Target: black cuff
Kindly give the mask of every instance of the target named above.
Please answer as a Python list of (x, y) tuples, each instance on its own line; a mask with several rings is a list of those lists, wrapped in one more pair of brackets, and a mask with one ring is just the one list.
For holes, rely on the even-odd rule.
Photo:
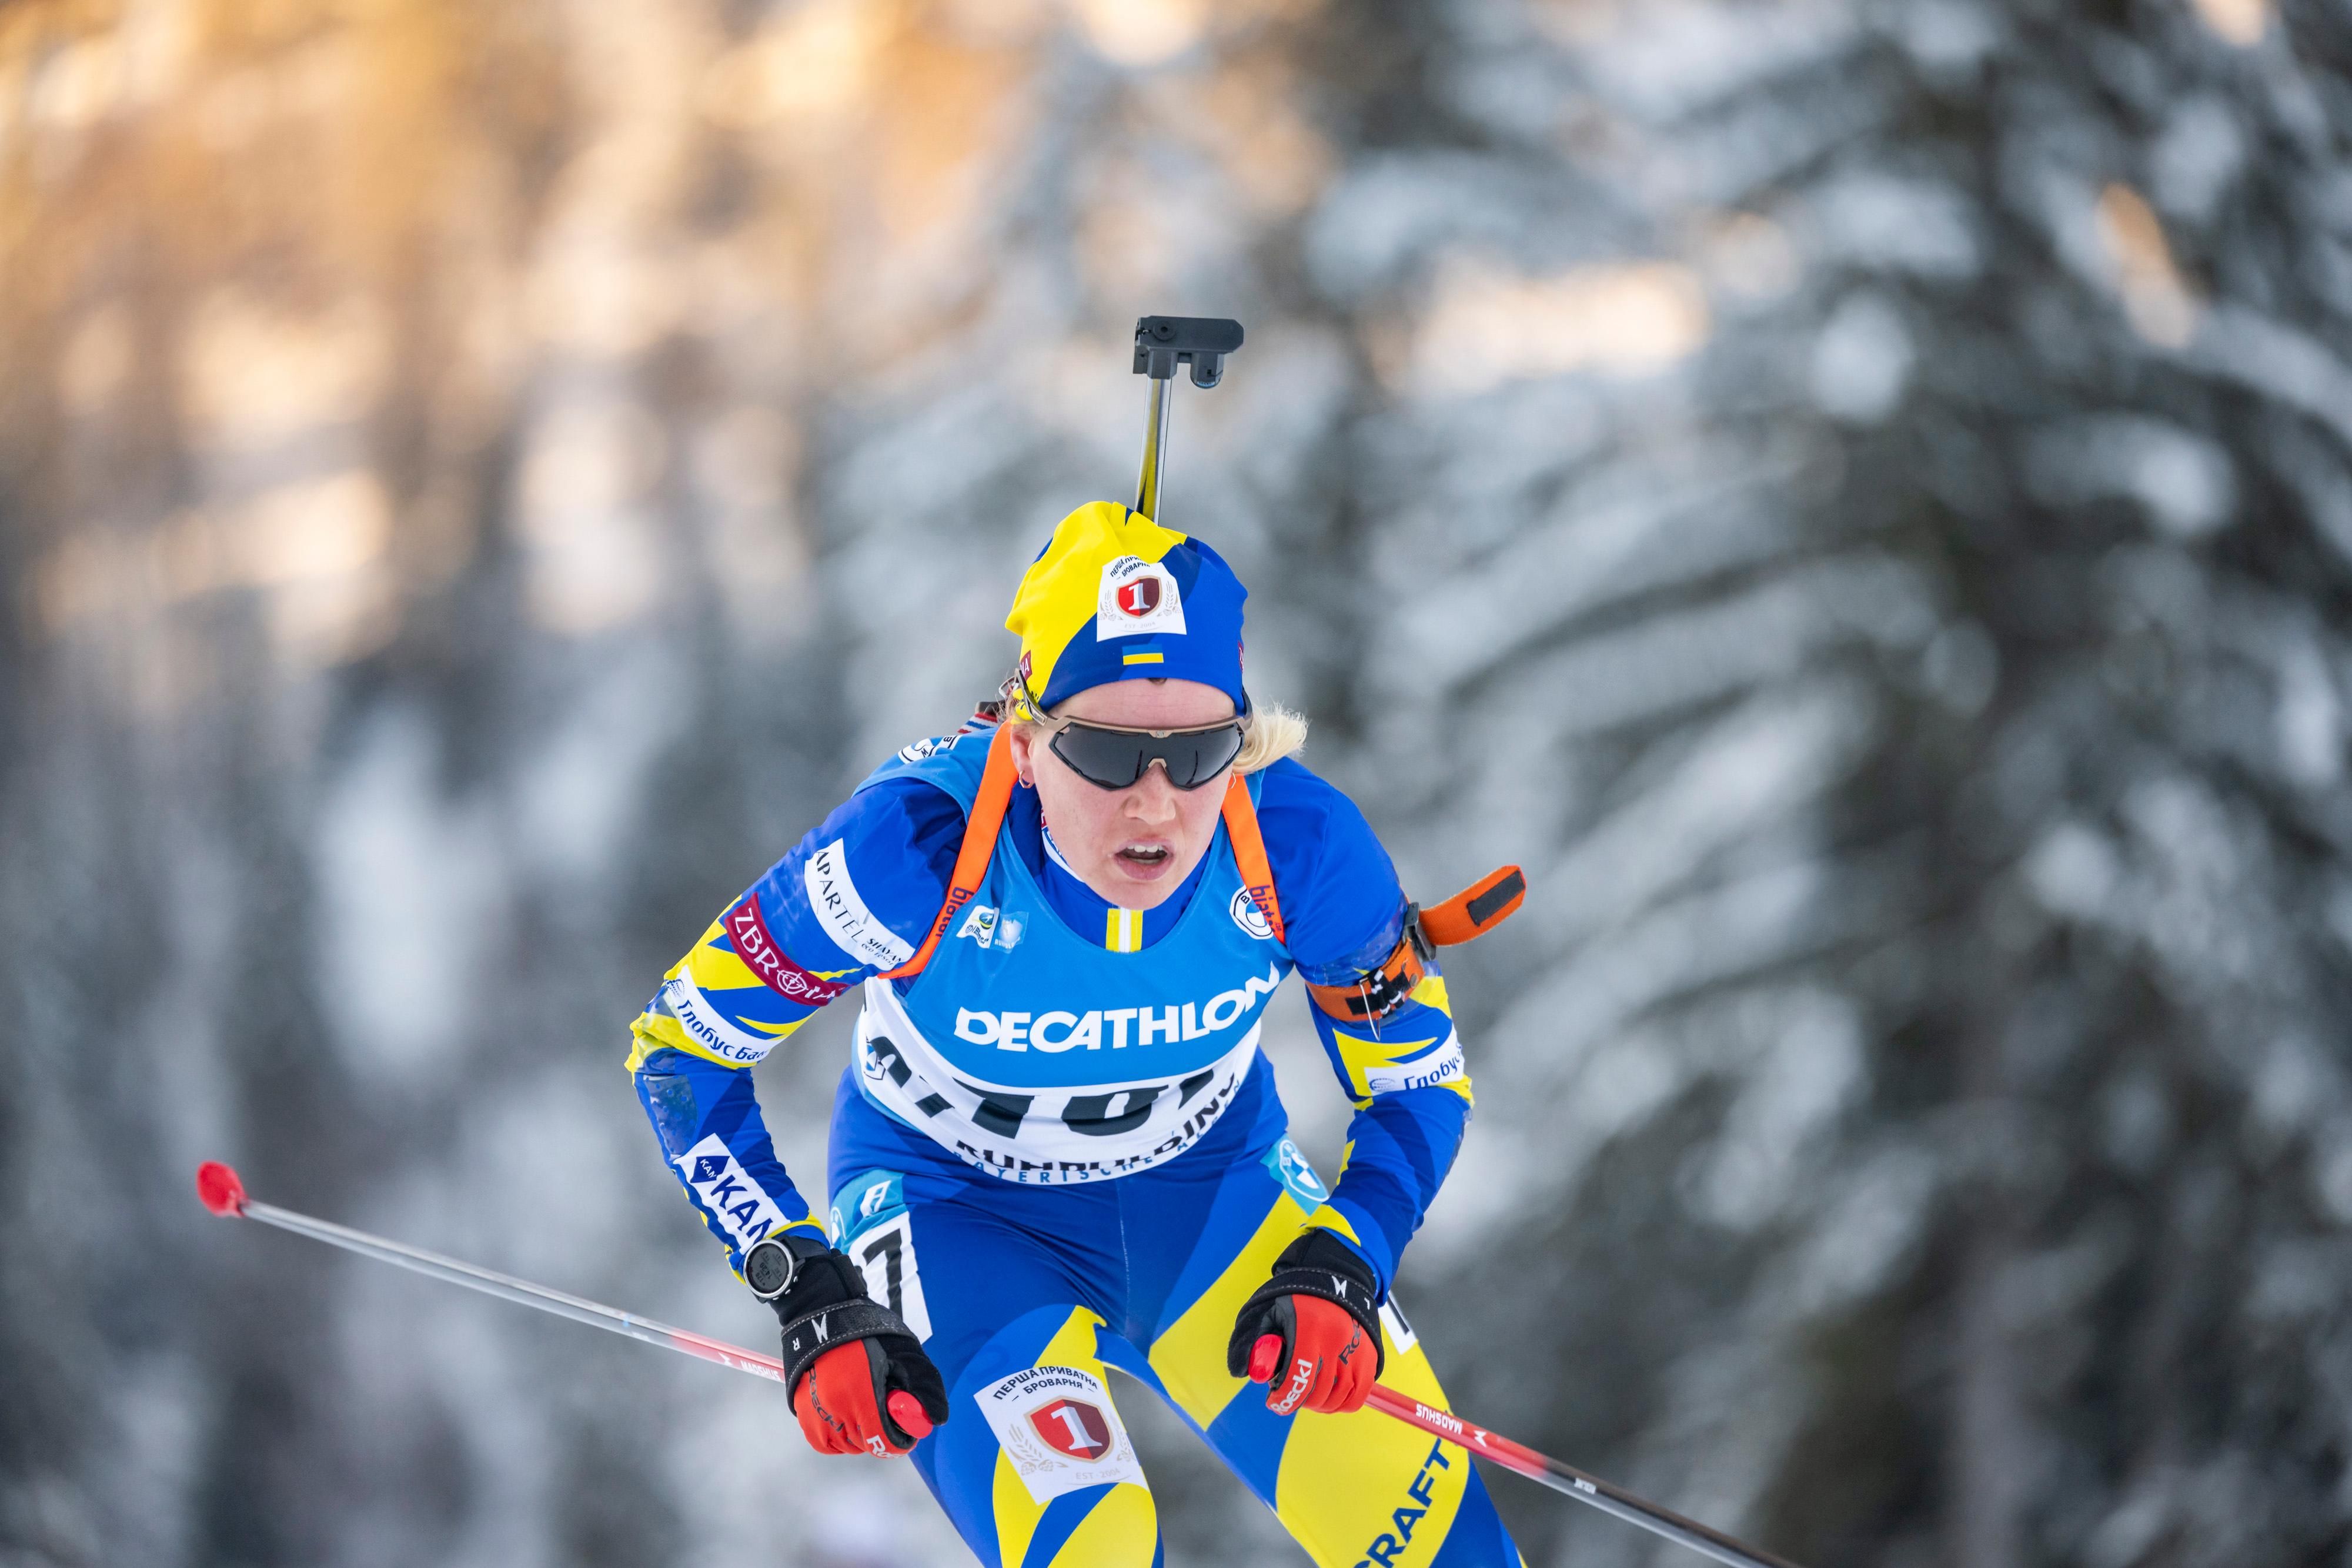
[(822, 1354), (836, 1346), (863, 1339), (898, 1337), (915, 1344), (912, 1333), (896, 1313), (869, 1300), (862, 1300), (826, 1306), (783, 1325), (782, 1337), (784, 1380), (789, 1400), (803, 1372)]
[(780, 1320), (788, 1401), (793, 1398), (802, 1375), (819, 1355), (837, 1345), (866, 1338), (902, 1337), (909, 1348), (919, 1347), (913, 1334), (898, 1314), (869, 1300), (863, 1277), (849, 1259), (836, 1249), (804, 1258), (789, 1290), (770, 1303)]
[(1283, 1296), (1306, 1295), (1331, 1301), (1349, 1312), (1363, 1329), (1385, 1364), (1377, 1311), (1378, 1283), (1370, 1269), (1343, 1240), (1328, 1231), (1316, 1228), (1300, 1236), (1277, 1259), (1271, 1276), (1243, 1305), (1243, 1316), (1255, 1306)]
[(790, 1286), (783, 1293), (767, 1302), (782, 1322), (787, 1323), (822, 1306), (868, 1299), (863, 1275), (845, 1254), (828, 1246), (797, 1251), (795, 1270)]

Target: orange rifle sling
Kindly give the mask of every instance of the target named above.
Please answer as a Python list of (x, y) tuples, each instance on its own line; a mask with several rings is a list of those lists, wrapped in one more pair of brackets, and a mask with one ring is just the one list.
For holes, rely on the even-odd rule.
[(1404, 930), (1396, 946), (1383, 962), (1349, 985), (1307, 985), (1310, 998), (1328, 1015), (1344, 1021), (1368, 1021), (1387, 1016), (1406, 1001), (1426, 975), (1426, 961), (1437, 946), (1459, 945), (1484, 934), (1513, 914), (1524, 900), (1526, 884), (1520, 867), (1502, 866), (1438, 905), (1426, 909), (1408, 906)]
[(1495, 871), (1441, 904), (1420, 911), (1420, 929), (1433, 946), (1457, 946), (1486, 933), (1517, 910), (1524, 900), (1527, 883), (1520, 867), (1509, 864)]
[(995, 732), (943, 904), (922, 945), (908, 962), (879, 976), (887, 979), (912, 977), (923, 971), (953, 919), (978, 891), (992, 859), (995, 842), (1018, 778), (1012, 757), (1010, 725), (1001, 725)]
[(1268, 921), (1276, 943), (1286, 943), (1285, 927), (1261, 831), (1244, 776), (1235, 773), (1231, 776), (1223, 806), (1223, 815), (1236, 863), (1248, 895)]

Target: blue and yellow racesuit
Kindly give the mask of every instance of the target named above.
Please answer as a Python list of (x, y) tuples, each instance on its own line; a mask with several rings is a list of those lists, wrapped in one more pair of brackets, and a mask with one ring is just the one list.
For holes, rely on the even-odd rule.
[[(1328, 1056), (1356, 1108), (1338, 1183), (1328, 1190), (1294, 1145), (1258, 1037), (1261, 1012), (1289, 969), (1319, 985), (1351, 985), (1397, 949), (1407, 908), (1390, 861), (1351, 801), (1293, 760), (1251, 776), (1245, 794), (1279, 899), (1278, 930), (1249, 894), (1235, 852), (1233, 810), (1182, 888), (1141, 913), (1111, 906), (1063, 865), (1030, 789), (1013, 789), (976, 892), (936, 938), (919, 972), (883, 977), (913, 959), (940, 912), (997, 730), (979, 717), (954, 735), (912, 745), (882, 768), (712, 924), (635, 1022), (630, 1070), (670, 1165), (732, 1261), (769, 1232), (795, 1225), (825, 1230), (914, 1332), (948, 1385), (954, 1416), (913, 1448), (918, 1469), (980, 1561), (1001, 1567), (1160, 1563), (1152, 1500), (1103, 1379), (1112, 1364), (1154, 1389), (1193, 1426), (1320, 1564), (1513, 1565), (1520, 1561), (1466, 1457), (1380, 1413), (1273, 1415), (1258, 1388), (1226, 1370), (1236, 1312), (1306, 1226), (1334, 1232), (1367, 1261), (1383, 1291), (1459, 1147), (1473, 1099), (1443, 979), (1434, 968), (1385, 1017), (1353, 1024), (1312, 1009)], [(776, 1156), (745, 1070), (852, 985), (865, 1004), (831, 1122), (829, 1226), (814, 1217)], [(1407, 1322), (1389, 1301), (1381, 1309), (1386, 1384), (1433, 1405), (1444, 1397)]]

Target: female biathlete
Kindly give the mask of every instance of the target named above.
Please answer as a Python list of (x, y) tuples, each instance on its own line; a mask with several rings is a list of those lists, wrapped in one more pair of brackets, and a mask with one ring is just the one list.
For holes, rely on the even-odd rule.
[[(1522, 884), (1511, 867), (1435, 910), (1408, 906), (1387, 856), (1352, 803), (1293, 759), (1305, 726), (1289, 714), (1253, 711), (1242, 685), (1243, 586), (1213, 549), (1113, 503), (1094, 503), (1066, 517), (1023, 580), (1005, 625), (1021, 639), (1017, 674), (960, 732), (901, 750), (711, 925), (635, 1022), (629, 1068), (668, 1162), (740, 1272), (782, 1319), (789, 1397), (806, 1438), (824, 1453), (910, 1453), (924, 1480), (978, 1558), (1000, 1568), (1160, 1563), (1154, 1504), (1104, 1377), (1116, 1365), (1169, 1401), (1321, 1564), (1486, 1568), (1520, 1560), (1465, 1454), (1362, 1406), (1374, 1378), (1436, 1406), (1440, 1387), (1388, 1291), (1398, 1261), (1457, 1152), (1473, 1096), (1431, 944), (1471, 936), (1515, 908)], [(831, 1120), (828, 1226), (814, 1218), (777, 1159), (745, 1070), (853, 984), (864, 1004)], [(1327, 1189), (1295, 1147), (1258, 1039), (1262, 1009), (1292, 967), (1303, 973), (1324, 1048), (1356, 1107), (1339, 1181)]]

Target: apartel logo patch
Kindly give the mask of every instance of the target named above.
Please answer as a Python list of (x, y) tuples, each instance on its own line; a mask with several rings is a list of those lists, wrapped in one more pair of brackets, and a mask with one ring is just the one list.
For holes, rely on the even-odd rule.
[(1149, 1486), (1143, 1472), (1101, 1379), (1082, 1368), (1045, 1365), (1023, 1369), (978, 1390), (972, 1396), (1033, 1500), (1042, 1504), (1080, 1488), (1120, 1482)]
[(911, 958), (915, 950), (870, 911), (848, 873), (844, 841), (837, 839), (810, 856), (804, 866), (804, 882), (812, 911), (842, 950), (859, 961), (884, 969), (896, 967)]
[(847, 984), (803, 970), (777, 946), (768, 930), (755, 894), (748, 894), (725, 915), (725, 927), (739, 956), (766, 985), (788, 999), (813, 1008), (823, 1008), (849, 988)]
[(1246, 1015), (1260, 998), (1271, 995), (1280, 983), (1280, 970), (1271, 964), (1266, 975), (1199, 1002), (1088, 1010), (1084, 1013), (1050, 1009), (1037, 1013), (959, 1009), (954, 1030), (959, 1040), (1013, 1051), (1037, 1050), (1053, 1054), (1077, 1048), (1116, 1050), (1193, 1040), (1230, 1028)]
[(1099, 589), (1096, 632), (1097, 642), (1148, 633), (1181, 634), (1187, 632), (1181, 598), (1174, 578), (1165, 567), (1133, 556), (1121, 556), (1104, 565)]
[(748, 1176), (721, 1138), (714, 1133), (674, 1161), (703, 1208), (741, 1250), (787, 1225), (786, 1218)]

